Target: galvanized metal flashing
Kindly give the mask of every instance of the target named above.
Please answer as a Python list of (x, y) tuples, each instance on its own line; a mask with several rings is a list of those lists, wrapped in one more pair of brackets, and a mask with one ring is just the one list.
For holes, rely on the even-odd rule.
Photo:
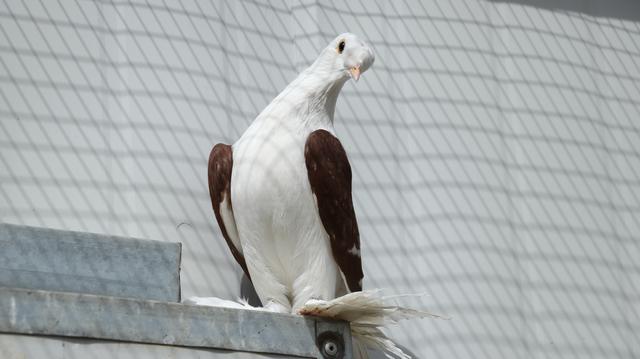
[(22, 288), (85, 293), (113, 296), (176, 302), (180, 302), (180, 276), (181, 244), (80, 232), (68, 231), (8, 224), (0, 224), (0, 286)]
[(252, 310), (245, 310), (180, 304), (180, 274), (181, 244), (7, 224), (0, 224), (0, 331), (5, 333), (85, 338), (189, 347), (209, 348), (327, 359), (347, 359), (352, 357), (350, 325), (345, 322)]
[(292, 355), (311, 358), (347, 359), (352, 357), (350, 328), (348, 323), (293, 315), (246, 310), (198, 306), (164, 302), (83, 294), (11, 288), (0, 288), (0, 332), (65, 336), (194, 347), (216, 348), (252, 352)]

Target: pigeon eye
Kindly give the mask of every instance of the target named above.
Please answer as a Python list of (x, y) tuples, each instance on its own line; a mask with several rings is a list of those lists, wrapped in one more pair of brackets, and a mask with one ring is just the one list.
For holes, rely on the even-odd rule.
[(339, 43), (338, 47), (338, 51), (340, 54), (344, 51), (345, 45), (345, 41), (343, 40)]

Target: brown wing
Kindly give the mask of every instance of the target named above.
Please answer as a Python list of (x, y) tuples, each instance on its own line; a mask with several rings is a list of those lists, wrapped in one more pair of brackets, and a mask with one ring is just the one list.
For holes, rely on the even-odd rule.
[(235, 260), (240, 264), (246, 275), (250, 278), (249, 274), (243, 254), (234, 218), (231, 197), (231, 179), (233, 162), (232, 149), (231, 145), (221, 144), (216, 144), (210, 153), (208, 165), (208, 183), (211, 200), (216, 219), (224, 238), (228, 245)]
[(351, 169), (346, 153), (339, 140), (329, 132), (325, 130), (316, 130), (309, 135), (305, 147), (305, 160), (312, 191), (316, 197), (320, 217), (331, 242), (333, 256), (345, 278), (346, 284), (350, 292), (362, 290), (362, 282), (363, 274), (360, 253), (360, 245), (358, 227), (352, 201), (351, 184)]

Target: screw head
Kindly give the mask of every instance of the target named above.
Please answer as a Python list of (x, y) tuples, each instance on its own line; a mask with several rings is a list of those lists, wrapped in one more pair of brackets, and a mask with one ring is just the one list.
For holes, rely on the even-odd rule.
[(326, 354), (331, 357), (335, 357), (338, 353), (338, 345), (334, 342), (330, 340), (326, 340), (323, 347), (325, 354)]
[(335, 332), (329, 331), (325, 331), (318, 336), (317, 341), (317, 346), (323, 359), (340, 359), (344, 358), (344, 354), (345, 348), (344, 344), (343, 339), (340, 334)]

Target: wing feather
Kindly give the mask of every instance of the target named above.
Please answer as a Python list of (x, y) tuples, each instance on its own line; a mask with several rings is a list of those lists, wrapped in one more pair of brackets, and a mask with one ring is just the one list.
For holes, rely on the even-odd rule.
[(345, 151), (339, 140), (329, 132), (325, 130), (316, 130), (308, 136), (305, 146), (305, 161), (311, 188), (316, 197), (320, 217), (324, 227), (330, 239), (333, 256), (339, 267), (350, 292), (361, 291), (363, 274), (360, 253), (360, 244), (358, 227), (352, 200), (352, 185), (351, 168)]
[(250, 278), (243, 253), (234, 217), (231, 196), (231, 178), (233, 163), (232, 146), (224, 144), (216, 144), (210, 153), (208, 165), (208, 183), (211, 200), (216, 219), (225, 240), (231, 251), (234, 258), (242, 268), (248, 278)]

